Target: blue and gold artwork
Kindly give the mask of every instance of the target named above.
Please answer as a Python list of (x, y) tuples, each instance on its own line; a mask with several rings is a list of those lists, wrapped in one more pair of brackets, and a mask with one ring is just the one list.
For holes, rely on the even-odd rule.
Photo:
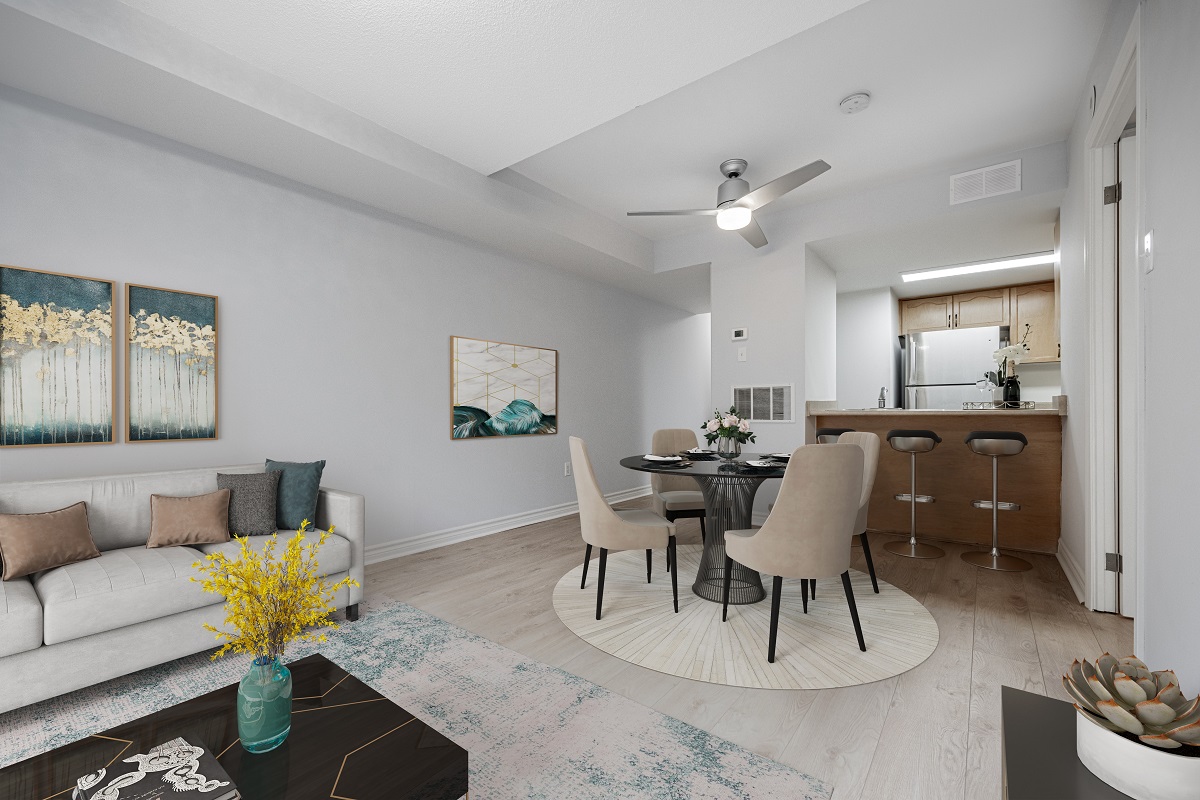
[(557, 433), (557, 350), (460, 337), (451, 337), (452, 422), (451, 436), (459, 439), (483, 437)]

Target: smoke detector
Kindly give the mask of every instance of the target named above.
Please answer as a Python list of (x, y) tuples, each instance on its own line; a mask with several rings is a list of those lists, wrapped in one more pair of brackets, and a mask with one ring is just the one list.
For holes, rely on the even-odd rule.
[(871, 95), (867, 92), (856, 92), (842, 99), (839, 104), (840, 111), (846, 114), (854, 114), (866, 109), (869, 105), (871, 100)]

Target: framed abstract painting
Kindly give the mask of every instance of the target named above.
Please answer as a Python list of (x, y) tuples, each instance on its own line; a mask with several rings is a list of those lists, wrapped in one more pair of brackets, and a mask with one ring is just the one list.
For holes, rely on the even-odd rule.
[(0, 265), (0, 447), (112, 443), (114, 430), (113, 415), (115, 400), (112, 336), (114, 281)]
[(139, 442), (217, 439), (218, 414), (217, 372), (218, 368), (217, 331), (217, 297), (213, 296), (138, 285), (127, 285), (126, 337), (128, 350), (126, 372), (127, 442)]
[(462, 337), (451, 337), (451, 437), (455, 439), (548, 434), (557, 434), (558, 350)]

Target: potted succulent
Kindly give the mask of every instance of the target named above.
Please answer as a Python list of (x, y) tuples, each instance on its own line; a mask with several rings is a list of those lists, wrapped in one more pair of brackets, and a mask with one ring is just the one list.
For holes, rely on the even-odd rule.
[(1105, 652), (1094, 664), (1075, 660), (1062, 683), (1074, 700), (1079, 714), (1077, 721), (1077, 749), (1080, 760), (1100, 779), (1137, 800), (1194, 800), (1200, 794), (1200, 697), (1188, 699), (1182, 693), (1174, 671), (1150, 671), (1146, 664), (1134, 656), (1118, 659)]
[(750, 430), (748, 421), (737, 417), (736, 407), (731, 406), (728, 412), (724, 414), (714, 409), (714, 416), (700, 427), (708, 444), (718, 443), (717, 451), (722, 458), (728, 461), (734, 460), (740, 455), (741, 444), (755, 441), (755, 435)]

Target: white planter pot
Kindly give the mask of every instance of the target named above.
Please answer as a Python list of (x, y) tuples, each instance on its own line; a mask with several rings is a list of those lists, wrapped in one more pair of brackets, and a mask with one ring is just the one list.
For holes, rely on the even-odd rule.
[(1151, 747), (1129, 739), (1105, 729), (1077, 713), (1077, 750), (1079, 759), (1092, 773), (1115, 789), (1137, 800), (1197, 800), (1200, 796), (1200, 758), (1178, 755), (1168, 750)]

